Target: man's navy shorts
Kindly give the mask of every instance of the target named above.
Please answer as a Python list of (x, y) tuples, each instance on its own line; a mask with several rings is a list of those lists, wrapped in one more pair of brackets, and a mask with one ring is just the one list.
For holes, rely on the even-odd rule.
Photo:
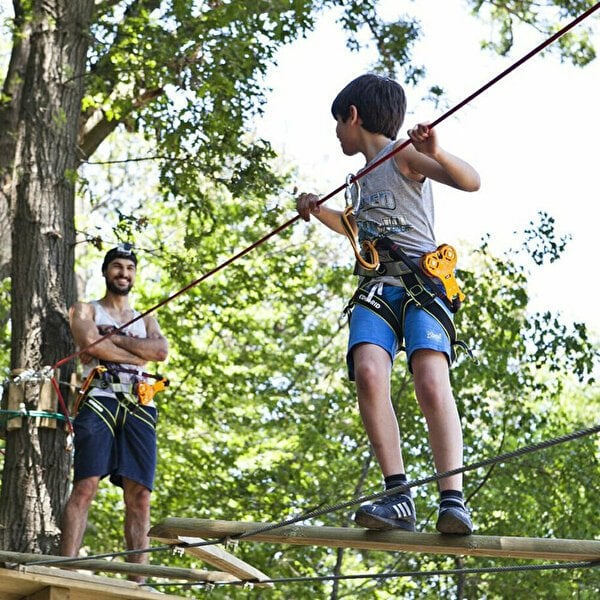
[(111, 482), (122, 487), (122, 479), (126, 478), (139, 483), (152, 491), (157, 459), (156, 428), (157, 411), (155, 407), (137, 405), (134, 410), (127, 409), (115, 399), (104, 397), (88, 397), (73, 422), (74, 432), (74, 481), (93, 476), (105, 477), (110, 476)]
[[(393, 330), (384, 319), (362, 305), (356, 304), (352, 311), (350, 319), (350, 331), (348, 344), (347, 361), (348, 371), (350, 380), (354, 382), (354, 369), (353, 350), (358, 344), (367, 343), (378, 345), (387, 351), (390, 356), (392, 363), (402, 344), (402, 340), (398, 340)], [(418, 349), (428, 349), (444, 353), (451, 364), (451, 344), (447, 333), (437, 320), (424, 310), (417, 307), (414, 303), (410, 303), (407, 308), (404, 323), (404, 341), (409, 369), (412, 355)], [(382, 296), (392, 309), (396, 315), (400, 316), (403, 302), (406, 296), (406, 291), (404, 287), (389, 285), (383, 285)], [(452, 314), (440, 299), (436, 300), (452, 319)]]

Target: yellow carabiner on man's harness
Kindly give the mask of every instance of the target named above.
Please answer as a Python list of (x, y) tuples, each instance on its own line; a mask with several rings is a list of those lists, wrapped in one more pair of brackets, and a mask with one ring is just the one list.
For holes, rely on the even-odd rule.
[(363, 251), (371, 260), (369, 260), (362, 255), (358, 243), (358, 230), (355, 224), (350, 221), (360, 203), (360, 186), (351, 173), (346, 177), (346, 187), (345, 194), (346, 206), (341, 216), (341, 220), (345, 235), (349, 239), (357, 261), (364, 268), (370, 270), (375, 270), (379, 268), (380, 264), (378, 251), (372, 241), (366, 240), (362, 242), (361, 247)]
[(438, 278), (444, 286), (447, 298), (453, 303), (462, 303), (466, 296), (460, 289), (454, 275), (454, 271), (457, 263), (457, 254), (455, 249), (448, 244), (441, 244), (435, 251), (425, 254), (421, 259), (421, 266), (424, 272), (429, 275)]

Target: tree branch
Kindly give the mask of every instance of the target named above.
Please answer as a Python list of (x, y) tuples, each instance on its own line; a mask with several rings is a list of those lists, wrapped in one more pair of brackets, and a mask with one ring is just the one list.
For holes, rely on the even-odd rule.
[[(104, 140), (124, 121), (126, 117), (119, 119), (108, 119), (103, 109), (97, 109), (94, 113), (83, 122), (79, 129), (78, 150), (79, 158), (81, 162), (86, 161), (97, 149)], [(132, 110), (142, 109), (165, 92), (161, 87), (155, 89), (146, 91), (139, 97), (132, 102)]]

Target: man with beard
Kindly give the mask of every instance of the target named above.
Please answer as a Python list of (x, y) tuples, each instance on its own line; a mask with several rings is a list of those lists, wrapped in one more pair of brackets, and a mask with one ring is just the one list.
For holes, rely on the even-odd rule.
[[(125, 507), (124, 531), (127, 548), (131, 550), (148, 547), (148, 533), (150, 521), (150, 496), (153, 485), (156, 463), (156, 408), (153, 401), (152, 376), (143, 370), (148, 361), (165, 361), (168, 351), (168, 345), (155, 319), (149, 315), (143, 317), (129, 305), (129, 293), (135, 282), (137, 259), (130, 244), (121, 244), (107, 253), (102, 264), (102, 272), (107, 287), (103, 299), (87, 303), (77, 302), (70, 308), (70, 326), (77, 347), (84, 350), (80, 355), (86, 381), (78, 399), (77, 414), (74, 420), (74, 484), (63, 515), (61, 549), (62, 556), (77, 556), (85, 531), (89, 507), (97, 492), (100, 480), (108, 475), (112, 483), (122, 487)], [(147, 553), (128, 555), (129, 562), (146, 563)], [(144, 578), (132, 577), (134, 581), (143, 582)]]

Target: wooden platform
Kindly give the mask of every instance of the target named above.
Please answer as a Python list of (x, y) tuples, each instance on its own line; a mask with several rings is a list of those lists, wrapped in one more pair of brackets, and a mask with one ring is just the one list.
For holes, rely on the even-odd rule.
[[(227, 569), (240, 571), (244, 566), (248, 573), (243, 579), (266, 579), (265, 575), (220, 548), (211, 547), (203, 554), (218, 557), (219, 562), (228, 568), (222, 571), (194, 569), (147, 564), (139, 564), (93, 558), (64, 563), (56, 562), (60, 556), (0, 551), (0, 563), (17, 565), (14, 569), (0, 568), (0, 600), (115, 600), (122, 599), (157, 600), (156, 592), (140, 590), (138, 584), (125, 580), (98, 576), (81, 571), (119, 573), (123, 575), (138, 575), (165, 581), (182, 581), (202, 582), (210, 584), (242, 582), (240, 578), (230, 573)], [(38, 562), (52, 561), (52, 566), (30, 564)], [(163, 594), (160, 598), (168, 599), (181, 597)]]
[[(398, 530), (380, 531), (352, 528), (321, 527), (300, 525), (290, 525), (246, 537), (239, 542), (265, 542), (283, 544), (320, 546), (366, 550), (413, 552), (438, 554), (566, 561), (591, 561), (600, 560), (600, 541), (568, 539), (511, 537), (507, 536), (456, 536), (426, 533), (411, 533)], [(220, 539), (248, 533), (271, 525), (262, 523), (182, 518), (168, 518), (152, 528), (149, 534), (152, 538), (162, 540), (175, 540), (188, 537)]]
[(0, 600), (154, 600), (158, 598), (166, 600), (181, 600), (181, 596), (176, 596), (169, 594), (158, 595), (154, 592), (140, 590), (138, 585), (132, 582), (86, 574), (39, 566), (41, 567), (28, 567), (24, 570), (0, 569)]

